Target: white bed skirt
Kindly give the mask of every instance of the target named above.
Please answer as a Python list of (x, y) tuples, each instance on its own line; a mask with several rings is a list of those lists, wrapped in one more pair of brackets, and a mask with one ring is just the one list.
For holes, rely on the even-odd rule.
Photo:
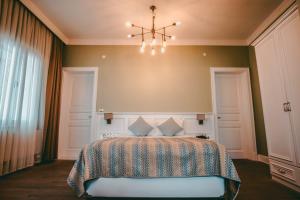
[(187, 198), (191, 197), (218, 197), (223, 196), (225, 192), (225, 188), (224, 179), (219, 177), (193, 177), (187, 178), (153, 178), (149, 179), (137, 178), (101, 178), (90, 181), (87, 184), (87, 191), (88, 195), (95, 197), (183, 197)]

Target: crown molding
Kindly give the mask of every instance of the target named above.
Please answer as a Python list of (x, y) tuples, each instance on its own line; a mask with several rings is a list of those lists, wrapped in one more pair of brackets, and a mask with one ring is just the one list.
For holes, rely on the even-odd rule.
[[(199, 45), (220, 46), (247, 46), (247, 41), (245, 40), (229, 40), (223, 39), (225, 40), (189, 40), (180, 39), (173, 41), (169, 41), (168, 44), (170, 46), (188, 46)], [(74, 38), (69, 40), (69, 45), (140, 45), (140, 41), (139, 40), (125, 39), (80, 39)]]
[(31, 0), (20, 0), (35, 16), (39, 19), (54, 33), (66, 44), (70, 43), (69, 42), (69, 40), (67, 36), (51, 21)]
[(284, 0), (266, 19), (259, 25), (247, 39), (247, 43), (248, 45), (252, 45), (253, 42), (270, 27), (272, 23), (276, 21), (284, 12), (296, 2), (296, 0)]
[[(173, 46), (189, 46), (198, 45), (221, 46), (247, 46), (252, 44), (268, 27), (294, 3), (298, 2), (299, 5), (299, 0), (284, 0), (253, 32), (246, 40), (240, 39), (219, 39), (215, 40), (211, 39), (180, 39), (173, 41), (168, 42), (168, 45)], [(54, 33), (67, 45), (139, 45), (141, 41), (124, 38), (125, 39), (105, 39), (93, 38), (89, 39), (73, 38), (68, 38), (36, 5), (32, 0), (19, 0), (35, 15)]]
[[(69, 38), (49, 19), (38, 7), (32, 0), (19, 0), (37, 17), (54, 33), (67, 45), (140, 45), (140, 41), (138, 40), (126, 39), (128, 38), (120, 39), (101, 39), (97, 38), (91, 39)], [(200, 45), (223, 46), (244, 46), (248, 45), (246, 40), (224, 39), (213, 40), (213, 39), (202, 40), (192, 39), (179, 39), (177, 40), (168, 42), (168, 45), (173, 46), (187, 46)]]
[(296, 4), (294, 4), (286, 10), (280, 17), (276, 19), (276, 21), (271, 24), (266, 30), (259, 35), (259, 37), (254, 40), (251, 44), (251, 46), (255, 46), (267, 36), (275, 29), (287, 18), (293, 14), (291, 13), (293, 13), (298, 9), (298, 5)]

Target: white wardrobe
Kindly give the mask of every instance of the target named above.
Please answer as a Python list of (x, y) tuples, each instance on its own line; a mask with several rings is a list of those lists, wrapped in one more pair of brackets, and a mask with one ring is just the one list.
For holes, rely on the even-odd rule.
[(267, 34), (264, 34), (263, 38), (255, 46), (261, 92), (266, 132), (271, 173), (273, 179), (286, 185), (296, 190), (300, 191), (300, 20), (298, 8), (296, 7), (286, 13), (272, 25)]

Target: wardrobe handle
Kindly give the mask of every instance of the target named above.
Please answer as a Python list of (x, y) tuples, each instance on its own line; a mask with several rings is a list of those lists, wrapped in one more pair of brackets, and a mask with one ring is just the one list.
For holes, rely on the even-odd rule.
[(283, 108), (284, 112), (287, 112), (287, 103), (283, 103)]
[(287, 103), (283, 103), (283, 108), (284, 112), (291, 112), (291, 106), (290, 102), (285, 102)]
[(286, 171), (283, 169), (278, 169), (278, 171), (282, 174), (286, 174)]
[(287, 111), (289, 112), (293, 111), (291, 110), (291, 106), (290, 102), (287, 102)]

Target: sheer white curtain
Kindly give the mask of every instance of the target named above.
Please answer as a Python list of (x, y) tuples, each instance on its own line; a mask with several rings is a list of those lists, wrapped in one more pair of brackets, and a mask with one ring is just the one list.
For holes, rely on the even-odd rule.
[(45, 88), (47, 77), (52, 38), (52, 34), (26, 9), (17, 1), (9, 1), (5, 0), (0, 2), (0, 11), (7, 11), (1, 14), (0, 28), (0, 176), (34, 164), (34, 156), (41, 148), (44, 111)]

